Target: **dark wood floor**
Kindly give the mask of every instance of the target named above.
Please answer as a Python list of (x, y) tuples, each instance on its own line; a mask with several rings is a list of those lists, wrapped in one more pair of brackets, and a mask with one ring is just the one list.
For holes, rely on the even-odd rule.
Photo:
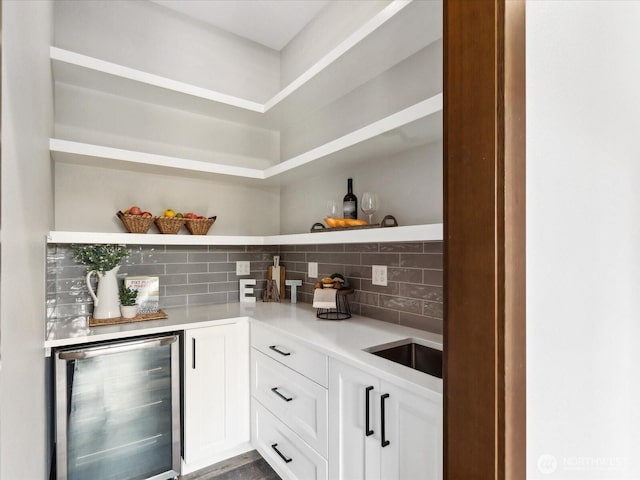
[(254, 450), (215, 464), (206, 468), (181, 477), (180, 480), (280, 480), (280, 478), (260, 455)]

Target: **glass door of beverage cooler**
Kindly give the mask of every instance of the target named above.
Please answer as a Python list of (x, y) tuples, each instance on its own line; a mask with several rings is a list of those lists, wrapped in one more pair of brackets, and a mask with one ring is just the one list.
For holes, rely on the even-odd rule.
[(120, 342), (92, 345), (86, 348), (60, 349), (55, 351), (56, 385), (56, 434), (57, 480), (132, 480), (177, 478), (180, 464), (180, 444), (179, 343), (175, 334)]

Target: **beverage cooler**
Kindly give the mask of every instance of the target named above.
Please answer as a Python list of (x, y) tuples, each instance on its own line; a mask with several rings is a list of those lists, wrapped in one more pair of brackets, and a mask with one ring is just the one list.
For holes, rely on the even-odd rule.
[(56, 461), (58, 480), (132, 480), (178, 478), (180, 462), (180, 404), (179, 343), (177, 335), (172, 334), (89, 345), (85, 347), (55, 349)]

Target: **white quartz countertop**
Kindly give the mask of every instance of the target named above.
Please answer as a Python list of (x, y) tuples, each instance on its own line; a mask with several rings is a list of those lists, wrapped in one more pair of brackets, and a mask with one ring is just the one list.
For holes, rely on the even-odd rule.
[(351, 319), (339, 321), (317, 319), (315, 310), (309, 304), (271, 303), (256, 302), (255, 304), (239, 303), (187, 307), (165, 308), (168, 319), (95, 327), (87, 327), (87, 317), (78, 317), (67, 320), (52, 322), (48, 325), (45, 349), (48, 355), (51, 348), (101, 341), (120, 339), (136, 336), (184, 330), (236, 322), (241, 319), (257, 322), (282, 334), (290, 336), (332, 357), (412, 390), (427, 391), (442, 395), (442, 380), (371, 354), (366, 349), (379, 345), (396, 342), (409, 338), (437, 349), (442, 349), (442, 336), (437, 334), (354, 315)]

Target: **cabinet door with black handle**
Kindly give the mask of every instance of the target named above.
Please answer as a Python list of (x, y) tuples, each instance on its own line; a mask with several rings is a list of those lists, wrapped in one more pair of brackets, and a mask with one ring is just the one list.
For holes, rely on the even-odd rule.
[(400, 388), (373, 375), (331, 358), (329, 365), (329, 478), (337, 480), (404, 480), (409, 479), (442, 480), (442, 394), (426, 390), (420, 394)]
[(426, 480), (442, 480), (442, 396), (436, 393), (419, 395), (386, 382), (380, 382), (384, 398), (384, 438), (381, 438), (381, 478), (387, 480), (420, 478)]
[(207, 459), (215, 460), (217, 454), (248, 442), (250, 437), (249, 388), (249, 363), (247, 354), (249, 341), (248, 324), (243, 321), (237, 323), (185, 330), (183, 343), (184, 419), (183, 430), (184, 434), (183, 455), (188, 471), (191, 467), (206, 464)]
[(331, 359), (329, 365), (329, 456), (330, 460), (329, 471), (329, 478), (333, 480), (373, 480), (380, 479), (380, 436), (381, 432), (380, 401), (380, 379), (352, 367)]

